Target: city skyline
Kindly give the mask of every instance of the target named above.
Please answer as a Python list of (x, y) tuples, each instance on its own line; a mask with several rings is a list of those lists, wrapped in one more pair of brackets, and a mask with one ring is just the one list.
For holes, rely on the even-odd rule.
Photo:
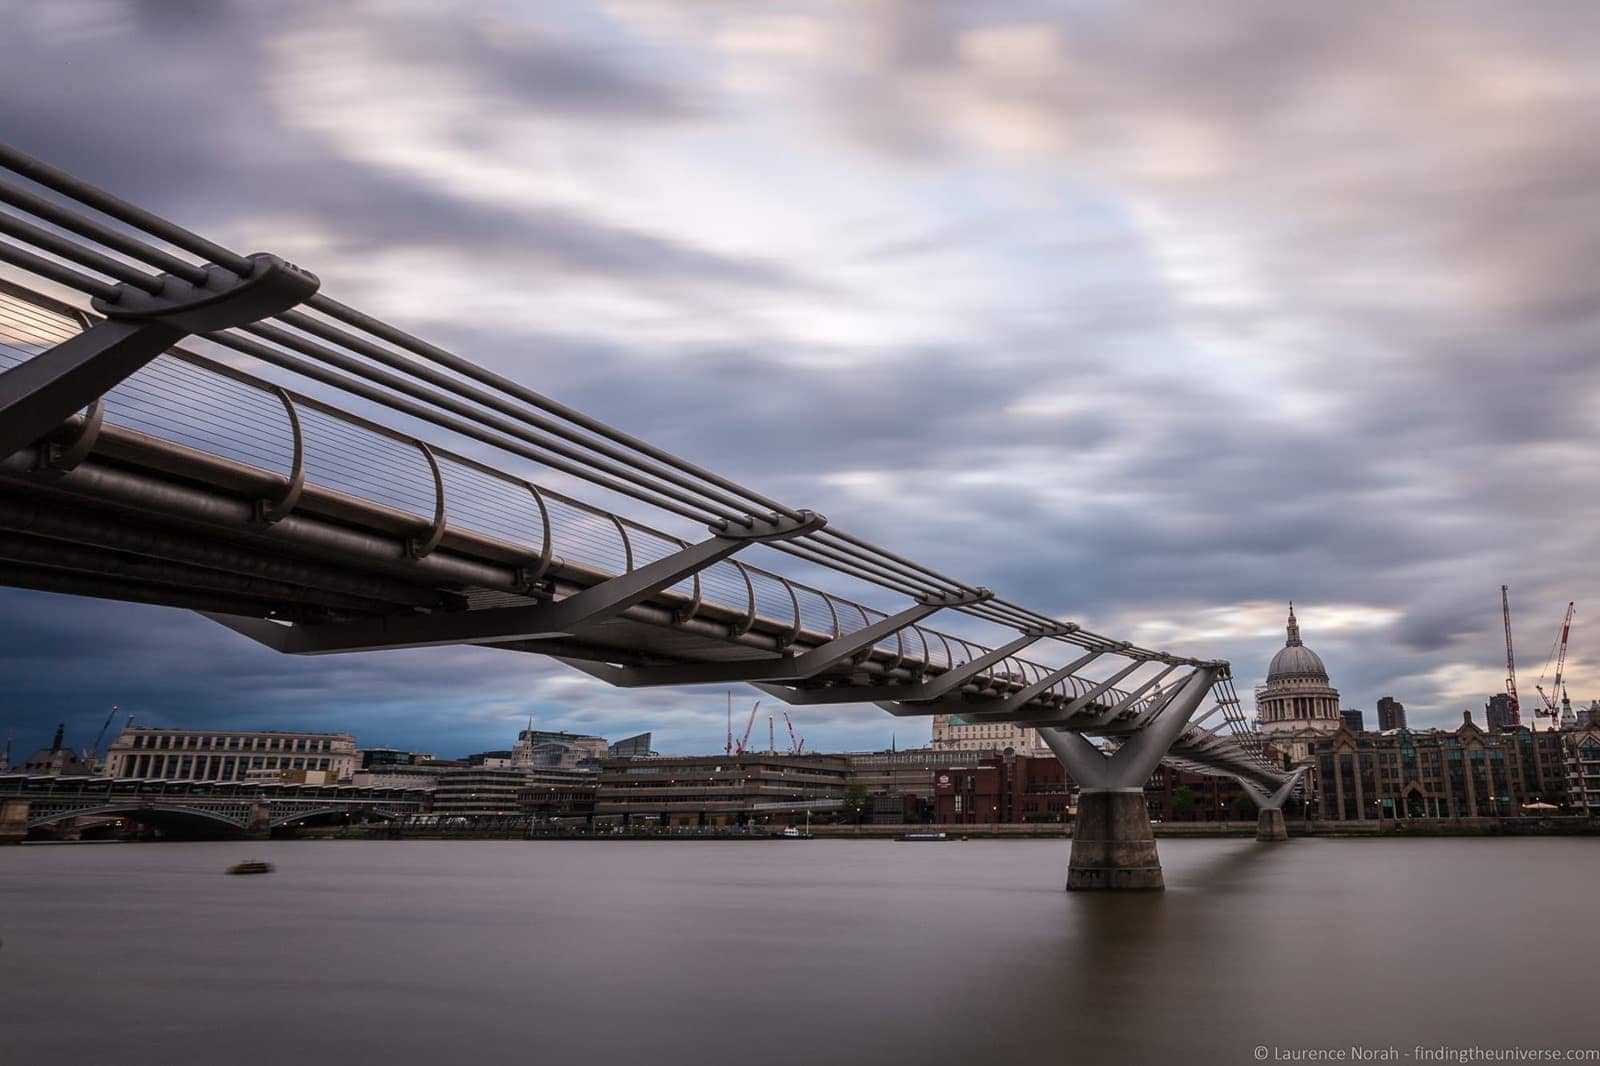
[[(1209, 35), (1210, 13), (1046, 15), (1028, 4), (917, 16), (886, 6), (821, 18), (678, 12), (627, 3), (604, 11), (500, 8), (475, 20), (373, 19), (292, 5), (272, 17), (217, 8), (175, 20), (147, 7), (93, 26), (52, 5), (14, 12), (0, 77), (22, 86), (71, 56), (72, 83), (35, 99), (9, 140), (239, 247), (268, 247), (314, 266), (335, 291), (619, 425), (963, 578), (1144, 643), (1232, 658), (1242, 687), (1262, 679), (1290, 597), (1351, 707), (1396, 695), (1415, 727), (1448, 726), (1504, 683), (1496, 585), (1510, 584), (1524, 667), (1534, 677), (1567, 599), (1579, 602), (1568, 676), (1580, 690), (1590, 675), (1582, 605), (1598, 590), (1576, 568), (1595, 475), (1568, 455), (1587, 425), (1579, 403), (1597, 387), (1581, 274), (1565, 268), (1592, 239), (1586, 152), (1566, 134), (1596, 116), (1584, 53), (1559, 10), (1513, 26), (1435, 17), (1395, 32), (1396, 16), (1285, 13)], [(3, 591), (9, 693), (0, 727), (46, 737), (63, 718), (86, 745), (111, 703), (187, 725), (348, 729), (388, 746), (486, 748), (530, 711), (551, 727), (614, 735), (652, 729), (663, 751), (714, 750), (724, 733), (721, 689), (628, 694), (531, 658), (458, 648), (315, 660), (282, 658), (179, 611)], [(864, 706), (791, 712), (819, 747), (876, 747), (912, 729)], [(1197, 95), (1140, 60), (1159, 50), (1239, 73)], [(1407, 103), (1347, 125), (1365, 90)], [(1530, 189), (1576, 210), (1533, 214), (1514, 209)], [(1118, 137), (1118, 120), (1137, 118), (1145, 146)], [(340, 50), (340, 64), (306, 67), (319, 48)], [(446, 282), (422, 303), (419, 275)]]

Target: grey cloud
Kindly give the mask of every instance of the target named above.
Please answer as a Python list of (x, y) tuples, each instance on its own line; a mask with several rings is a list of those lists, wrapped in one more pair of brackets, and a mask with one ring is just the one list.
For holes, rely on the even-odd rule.
[[(516, 269), (607, 278), (619, 285), (689, 288), (698, 285), (768, 288), (811, 285), (778, 263), (733, 257), (554, 206), (511, 212), (430, 187), (385, 169), (355, 163), (324, 135), (291, 123), (272, 100), (277, 71), (269, 53), (277, 35), (323, 24), (318, 5), (292, 4), (267, 12), (250, 4), (214, 9), (192, 21), (151, 14), (122, 26), (63, 18), (68, 9), (18, 8), (0, 45), (0, 83), (8, 98), (27, 101), (6, 117), (7, 141), (205, 232), (244, 212), (281, 221), (302, 217), (332, 230), (344, 253), (355, 258), (383, 249), (410, 246), (468, 250)], [(389, 63), (450, 70), (495, 105), (462, 125), (491, 124), (510, 110), (608, 122), (677, 122), (702, 114), (704, 107), (673, 83), (650, 81), (589, 50), (503, 27), (482, 13), (476, 18), (359, 18), (348, 12), (332, 25), (362, 35)], [(377, 81), (371, 91), (380, 100), (385, 86)]]
[[(1072, 8), (1024, 3), (854, 7), (779, 105), (789, 115), (812, 107), (841, 132), (837, 163), (913, 175), (954, 168), (1094, 187), (1115, 203), (1138, 203), (1240, 258), (1257, 291), (1233, 300), (1189, 293), (1162, 268), (1160, 236), (1131, 224), (1041, 253), (1041, 272), (1060, 271), (1057, 305), (1020, 320), (1008, 307), (979, 312), (971, 340), (811, 352), (782, 333), (750, 325), (725, 344), (649, 351), (613, 322), (562, 323), (541, 335), (464, 323), (435, 331), (456, 348), (595, 414), (946, 570), (1083, 621), (1189, 618), (1213, 606), (1296, 598), (1308, 636), (1355, 707), (1392, 693), (1440, 724), (1460, 713), (1425, 675), (1449, 662), (1498, 670), (1498, 584), (1509, 583), (1533, 648), (1569, 599), (1595, 603), (1600, 587), (1587, 573), (1600, 484), (1592, 458), (1600, 319), (1591, 288), (1600, 233), (1597, 93), (1589, 76), (1599, 17), (1591, 5), (1345, 5), (1335, 10), (1255, 4)], [(689, 315), (753, 289), (831, 291), (793, 266), (734, 258), (554, 209), (507, 216), (346, 160), (312, 131), (283, 127), (262, 94), (267, 71), (235, 11), (118, 42), (11, 35), (3, 75), (58, 87), (10, 110), (6, 137), (203, 227), (235, 222), (243, 204), (333, 224), (353, 254), (391, 245), (474, 249), (497, 265), (646, 286), (692, 281), (664, 299)], [(552, 111), (576, 121), (680, 128), (723, 121), (727, 111), (693, 79), (544, 36), (496, 40), (468, 27), (386, 22), (371, 31), (387, 54), (466, 76), (498, 114)], [(547, 675), (534, 658), (437, 656), (308, 666), (278, 663), (187, 626), (171, 628), (209, 660), (178, 699), (198, 713), (225, 715), (206, 692), (237, 684), (262, 715), (288, 706), (261, 693), (347, 692), (364, 710), (329, 703), (324, 713), (379, 722), (405, 687), (449, 706), (459, 683), (498, 707)], [(109, 697), (121, 663), (173, 663), (88, 621), (104, 609), (59, 600), (59, 621), (14, 659), (31, 722), (53, 722), (52, 701)], [(984, 242), (1006, 212), (960, 204), (979, 224), (852, 234), (867, 263)], [(1001, 80), (971, 64), (973, 32), (1005, 26), (1053, 26), (1057, 62), (1035, 77), (1019, 62)], [(1228, 379), (1237, 351), (1286, 336), (1273, 360), (1293, 394), (1242, 395)], [(1348, 638), (1317, 628), (1318, 603), (1394, 610), (1395, 624)], [(1048, 392), (1089, 399), (1083, 412), (1058, 418), (1008, 417), (1006, 408)], [(863, 730), (895, 728), (868, 709), (817, 718), (819, 744)], [(1277, 641), (1252, 637), (1201, 652), (1231, 656), (1244, 677), (1259, 673)], [(1015, 155), (991, 142), (996, 113), (1028, 125), (1046, 147)], [(1162, 381), (1149, 372), (1200, 335), (1214, 363)], [(829, 476), (864, 469), (897, 475), (902, 490), (869, 499)], [(1024, 468), (1033, 483), (958, 487), (954, 474)], [(615, 695), (582, 690), (561, 699), (577, 714), (616, 715)], [(392, 722), (428, 720), (426, 736), (452, 736), (449, 717), (408, 705)], [(2, 615), (20, 630), (43, 598), (6, 593)], [(674, 729), (697, 744), (719, 735), (714, 715)], [(667, 694), (638, 714), (696, 707), (696, 695)], [(991, 107), (988, 124), (954, 121), (967, 104)], [(70, 638), (88, 625), (98, 638), (92, 656)], [(137, 630), (146, 608), (106, 614)], [(159, 670), (140, 682), (159, 700)]]

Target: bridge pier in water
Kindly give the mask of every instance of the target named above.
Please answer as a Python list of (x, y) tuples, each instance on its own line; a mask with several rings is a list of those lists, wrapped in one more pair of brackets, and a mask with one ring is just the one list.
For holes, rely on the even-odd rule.
[(1201, 666), (1168, 698), (1156, 719), (1129, 737), (1108, 756), (1080, 733), (1056, 727), (1040, 728), (1040, 735), (1081, 788), (1066, 885), (1067, 890), (1163, 891), (1164, 879), (1143, 793), (1144, 784), (1174, 743), (1218, 677), (1220, 666)]
[(1066, 888), (1070, 891), (1089, 890), (1164, 890), (1164, 879), (1143, 792), (1142, 788), (1136, 790), (1114, 789), (1081, 790), (1075, 822)]
[(1279, 842), (1288, 840), (1285, 820), (1281, 808), (1264, 808), (1259, 811), (1256, 840), (1262, 842)]
[(1283, 814), (1283, 805), (1298, 783), (1305, 770), (1301, 769), (1291, 774), (1287, 781), (1276, 790), (1270, 793), (1256, 783), (1240, 778), (1239, 783), (1256, 804), (1259, 810), (1256, 840), (1260, 842), (1282, 842), (1288, 839), (1286, 824)]
[(19, 842), (27, 835), (27, 824), (30, 806), (29, 800), (25, 798), (0, 799), (0, 843)]

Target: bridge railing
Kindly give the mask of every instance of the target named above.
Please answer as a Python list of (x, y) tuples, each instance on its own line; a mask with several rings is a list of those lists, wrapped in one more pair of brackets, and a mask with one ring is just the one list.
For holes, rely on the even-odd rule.
[[(957, 611), (987, 624), (1128, 661), (1132, 668), (1200, 662), (1104, 636), (995, 595), (899, 555), (598, 421), (318, 291), (317, 278), (269, 254), (241, 255), (9, 147), (0, 145), (0, 227), (0, 261), (38, 281), (91, 297), (101, 323), (71, 304), (33, 319), (0, 380), (0, 464), (60, 426), (65, 436), (37, 457), (63, 469), (103, 443), (223, 471), (260, 491), (257, 519), (279, 522), (313, 496), (325, 510), (354, 509), (408, 537), (408, 551), (420, 560), (445, 543), (473, 545), (517, 577), (472, 592), (483, 604), (504, 593), (538, 595), (538, 578), (555, 572), (600, 583), (644, 565), (684, 541), (626, 516), (606, 511), (354, 413), (352, 406), (438, 429), (495, 453), (627, 498), (657, 514), (708, 525), (723, 535), (790, 524), (804, 533), (763, 543), (813, 568)], [(728, 560), (684, 576), (666, 591), (679, 614), (707, 610), (788, 637), (780, 646), (832, 640), (886, 617), (885, 612), (745, 562)], [(990, 658), (992, 648), (943, 631), (912, 624), (877, 642), (877, 653), (934, 674)], [(1074, 674), (1057, 678), (1044, 696), (1117, 705), (1135, 719), (1162, 706), (1163, 689), (1129, 679), (1126, 690)], [(1014, 654), (967, 680), (985, 692), (1006, 694), (1062, 671)], [(240, 357), (325, 388), (330, 400), (288, 390), (237, 367)], [(221, 360), (172, 347), (182, 336), (195, 336), (227, 353)]]
[[(358, 502), (387, 512), (420, 536), (432, 536), (434, 520), (443, 515), (441, 539), (469, 540), (499, 557), (523, 560), (535, 578), (551, 571), (579, 569), (606, 576), (625, 573), (683, 547), (682, 539), (528, 480), (518, 479), (471, 456), (428, 444), (303, 392), (288, 390), (236, 367), (186, 348), (174, 346), (106, 392), (99, 434), (109, 440), (121, 430), (221, 459), (287, 486), (299, 477), (301, 500), (309, 493), (346, 506)], [(723, 560), (668, 590), (682, 601), (747, 616), (747, 623), (822, 640), (853, 632), (888, 616), (885, 612), (750, 563)], [(80, 332), (91, 317), (0, 281), (0, 370), (16, 365)], [(912, 626), (878, 642), (877, 647), (927, 671), (943, 671), (989, 653), (986, 645), (925, 626)], [(986, 684), (1026, 683), (1042, 679), (1050, 668), (1020, 657), (1009, 657), (979, 677)], [(1095, 681), (1069, 676), (1051, 688), (1070, 699), (1088, 691)], [(1109, 703), (1123, 694), (1114, 688), (1105, 695)]]

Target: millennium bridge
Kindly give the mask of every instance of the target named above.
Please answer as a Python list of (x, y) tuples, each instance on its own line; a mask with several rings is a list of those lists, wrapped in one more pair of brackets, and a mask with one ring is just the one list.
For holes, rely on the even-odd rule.
[(190, 609), (283, 654), (309, 655), (466, 644), (548, 656), (618, 687), (748, 683), (792, 705), (871, 703), (896, 716), (957, 714), (967, 721), (1034, 725), (1081, 789), (1067, 888), (1161, 888), (1163, 878), (1140, 788), (1159, 763), (1236, 778), (1261, 807), (1259, 838), (1283, 839), (1282, 805), (1299, 782), (1270, 759), (1240, 705), (1227, 662), (1145, 648), (1039, 612), (880, 547), (816, 513), (780, 502), (621, 431), (321, 292), (316, 275), (269, 253), (242, 255), (3, 144), (0, 151), (0, 585)]

